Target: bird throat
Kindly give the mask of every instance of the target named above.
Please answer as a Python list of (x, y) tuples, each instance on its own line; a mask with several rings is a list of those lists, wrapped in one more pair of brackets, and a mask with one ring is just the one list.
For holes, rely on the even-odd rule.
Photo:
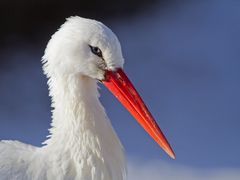
[(105, 113), (104, 109), (99, 101), (96, 81), (90, 78), (86, 77), (70, 76), (72, 77), (50, 79), (49, 87), (52, 98), (52, 105), (53, 109), (52, 120), (49, 139), (45, 141), (45, 149), (51, 149), (52, 153), (55, 154), (56, 159), (52, 161), (69, 162), (70, 176), (78, 177), (80, 179), (89, 179), (90, 175), (94, 179), (98, 180), (100, 176), (100, 179), (108, 180), (112, 179), (121, 180), (125, 178), (125, 162), (121, 144), (112, 127), (110, 122)]

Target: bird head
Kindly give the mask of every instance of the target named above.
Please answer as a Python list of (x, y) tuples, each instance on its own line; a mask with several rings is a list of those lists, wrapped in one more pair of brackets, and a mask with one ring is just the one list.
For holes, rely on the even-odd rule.
[(122, 56), (121, 46), (116, 36), (110, 29), (100, 22), (93, 20), (80, 17), (76, 16), (74, 17), (70, 17), (52, 37), (47, 46), (43, 59), (47, 61), (46, 66), (46, 73), (49, 74), (55, 73), (53, 74), (59, 73), (67, 75), (74, 74), (79, 74), (84, 75), (90, 77), (94, 79), (102, 80), (105, 78), (105, 74), (106, 70), (114, 71), (118, 68), (122, 68), (123, 66), (124, 60)]
[(46, 73), (48, 77), (57, 76), (66, 76), (76, 74), (100, 81), (107, 87), (148, 133), (165, 151), (170, 157), (175, 158), (174, 152), (168, 142), (161, 130), (143, 101), (135, 88), (124, 72), (123, 69), (124, 60), (122, 55), (121, 46), (115, 34), (110, 29), (100, 22), (94, 20), (82, 18), (77, 16), (75, 17), (70, 17), (52, 37), (48, 44), (43, 58), (45, 75)]

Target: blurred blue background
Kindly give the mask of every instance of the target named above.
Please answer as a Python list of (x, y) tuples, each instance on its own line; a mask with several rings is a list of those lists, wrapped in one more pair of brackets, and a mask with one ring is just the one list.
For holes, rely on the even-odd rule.
[[(161, 127), (171, 144), (177, 156), (175, 161), (168, 158), (158, 146), (143, 130), (131, 116), (101, 84), (101, 100), (104, 105), (113, 125), (123, 144), (127, 155), (131, 159), (140, 159), (144, 161), (158, 160), (166, 163), (204, 169), (227, 168), (240, 168), (240, 120), (240, 15), (240, 1), (234, 0), (191, 0), (187, 1), (155, 1), (140, 3), (134, 2), (128, 6), (139, 6), (133, 13), (131, 8), (119, 7), (111, 10), (111, 6), (106, 6), (106, 13), (99, 13), (100, 9), (90, 11), (76, 10), (71, 14), (71, 6), (68, 11), (63, 13), (55, 11), (55, 15), (60, 13), (56, 19), (39, 14), (34, 21), (34, 16), (21, 23), (8, 16), (15, 13), (10, 11), (2, 19), (6, 23), (1, 25), (2, 30), (0, 52), (0, 139), (15, 139), (28, 143), (40, 146), (47, 136), (50, 125), (50, 101), (46, 84), (47, 80), (42, 72), (40, 60), (50, 35), (64, 22), (64, 16), (77, 15), (99, 19), (109, 26), (117, 35), (121, 43), (126, 62), (125, 67), (126, 72), (137, 88)], [(4, 33), (4, 30), (14, 28)], [(115, 14), (111, 16), (113, 10)], [(42, 21), (38, 20), (42, 16)]]

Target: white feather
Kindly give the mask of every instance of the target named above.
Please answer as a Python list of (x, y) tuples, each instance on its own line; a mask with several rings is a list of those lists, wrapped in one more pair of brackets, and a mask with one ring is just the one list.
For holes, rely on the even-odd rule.
[(52, 37), (48, 44), (43, 58), (44, 68), (44, 72), (49, 79), (48, 82), (50, 94), (52, 101), (52, 126), (49, 138), (44, 142), (44, 146), (40, 148), (14, 141), (0, 141), (0, 178), (6, 180), (51, 180), (55, 179), (62, 180), (122, 180), (126, 178), (126, 170), (123, 149), (98, 98), (97, 83), (97, 79), (102, 79), (104, 75), (103, 69), (99, 68), (99, 64), (102, 63), (102, 59), (91, 53), (90, 49), (88, 45), (97, 46), (101, 49), (104, 57), (104, 62), (107, 69), (113, 70), (118, 67), (122, 67), (124, 62), (119, 41), (112, 31), (101, 23), (96, 21), (77, 17), (70, 17)]

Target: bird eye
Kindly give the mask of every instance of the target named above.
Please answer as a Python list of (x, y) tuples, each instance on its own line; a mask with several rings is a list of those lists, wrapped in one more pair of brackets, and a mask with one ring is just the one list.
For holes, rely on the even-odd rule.
[(89, 46), (93, 54), (97, 55), (97, 56), (102, 58), (102, 52), (98, 47), (94, 47), (90, 45)]

